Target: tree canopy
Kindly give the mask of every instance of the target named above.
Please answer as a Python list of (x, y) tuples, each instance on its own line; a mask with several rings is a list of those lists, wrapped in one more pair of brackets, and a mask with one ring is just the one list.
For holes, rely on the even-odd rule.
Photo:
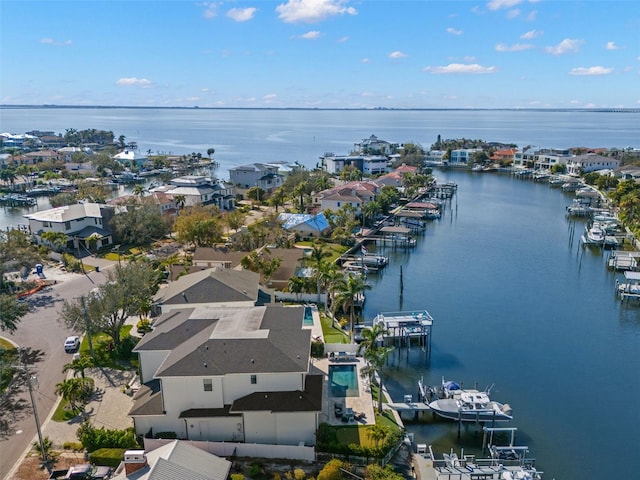
[(81, 301), (65, 302), (62, 309), (61, 316), (66, 325), (75, 331), (89, 331), (93, 333), (102, 331), (110, 335), (116, 348), (120, 343), (120, 331), (129, 316), (138, 314), (141, 310), (144, 303), (149, 301), (157, 290), (158, 276), (149, 263), (142, 261), (136, 261), (123, 265), (117, 265), (108, 272), (108, 281), (96, 289), (88, 298), (84, 299), (84, 307)]

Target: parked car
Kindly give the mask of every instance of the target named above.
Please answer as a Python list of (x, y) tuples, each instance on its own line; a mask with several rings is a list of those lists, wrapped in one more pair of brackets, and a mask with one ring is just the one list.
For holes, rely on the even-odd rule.
[(80, 340), (78, 336), (70, 336), (66, 338), (64, 345), (65, 352), (70, 353), (76, 352), (78, 349), (80, 345)]
[(112, 470), (110, 467), (104, 466), (94, 466), (91, 471), (88, 478), (92, 480), (102, 480), (111, 478)]
[(89, 474), (92, 468), (90, 464), (80, 464), (72, 467), (68, 470), (67, 475), (63, 478), (70, 480), (86, 480), (90, 479)]

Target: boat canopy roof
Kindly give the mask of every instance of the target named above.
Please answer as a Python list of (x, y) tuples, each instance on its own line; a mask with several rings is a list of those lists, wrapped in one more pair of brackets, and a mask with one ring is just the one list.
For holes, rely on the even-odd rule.
[(635, 281), (640, 281), (640, 272), (630, 271), (625, 271), (624, 274), (626, 280)]

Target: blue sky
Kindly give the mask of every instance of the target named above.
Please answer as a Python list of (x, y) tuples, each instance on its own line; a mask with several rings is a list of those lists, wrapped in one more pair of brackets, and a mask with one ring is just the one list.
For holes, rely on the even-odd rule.
[(0, 0), (0, 103), (9, 104), (238, 107), (387, 108), (640, 108), (640, 1), (499, 0), (479, 1), (374, 0), (182, 1), (60, 1)]

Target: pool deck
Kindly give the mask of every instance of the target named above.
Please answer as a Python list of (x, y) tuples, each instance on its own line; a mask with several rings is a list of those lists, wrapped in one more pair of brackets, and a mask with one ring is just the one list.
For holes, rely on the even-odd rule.
[[(357, 357), (352, 361), (346, 361), (342, 360), (338, 362), (327, 357), (321, 358), (313, 358), (312, 361), (311, 373), (323, 375), (323, 391), (322, 412), (320, 416), (320, 422), (324, 422), (333, 425), (375, 425), (375, 419), (374, 406), (368, 381), (360, 375), (360, 369), (364, 367), (364, 359)], [(358, 388), (358, 396), (346, 397), (336, 397), (332, 396), (329, 386), (329, 364), (348, 365), (356, 365), (357, 370)], [(335, 402), (340, 404), (345, 408), (351, 408), (355, 414), (364, 413), (364, 417), (359, 420), (354, 419), (347, 423), (343, 423), (342, 419), (336, 417), (334, 409)], [(302, 328), (310, 328), (312, 331), (312, 339), (319, 339), (324, 340), (322, 330), (319, 312), (316, 308), (312, 309), (313, 321), (313, 326), (307, 324)]]
[[(323, 393), (322, 412), (320, 421), (328, 423), (332, 425), (371, 425), (375, 424), (374, 406), (368, 381), (360, 376), (360, 369), (364, 366), (364, 362), (362, 358), (358, 358), (354, 361), (346, 362), (340, 362), (339, 365), (356, 365), (358, 380), (358, 396), (342, 397), (336, 397), (332, 396), (329, 386), (329, 365), (336, 363), (327, 358), (313, 359), (314, 373), (321, 373), (324, 379), (323, 384)], [(348, 423), (344, 423), (341, 418), (337, 418), (334, 412), (334, 403), (339, 403), (345, 408), (351, 408), (356, 414), (361, 413), (365, 413), (365, 418), (358, 420), (352, 420)]]

